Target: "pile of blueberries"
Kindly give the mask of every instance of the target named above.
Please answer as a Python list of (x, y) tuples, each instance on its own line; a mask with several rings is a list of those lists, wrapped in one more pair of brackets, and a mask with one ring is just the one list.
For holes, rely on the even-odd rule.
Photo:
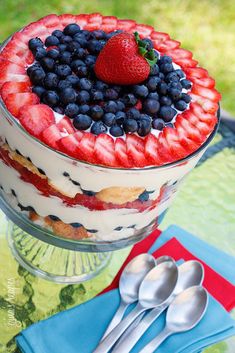
[[(115, 137), (121, 136), (125, 133), (137, 133), (141, 136), (145, 136), (150, 132), (151, 128), (161, 130), (166, 126), (174, 126), (171, 122), (178, 111), (184, 111), (192, 98), (181, 90), (190, 89), (192, 84), (186, 79), (182, 70), (174, 69), (171, 56), (163, 56), (159, 58), (159, 53), (155, 51), (158, 61), (151, 69), (150, 75), (146, 81), (138, 85), (129, 86), (111, 85), (101, 81), (95, 76), (94, 67), (97, 57), (108, 40), (121, 31), (112, 32), (108, 34), (101, 30), (89, 31), (83, 30), (76, 24), (69, 24), (62, 30), (54, 30), (51, 35), (47, 37), (44, 44), (40, 38), (33, 38), (29, 40), (29, 47), (35, 58), (34, 64), (28, 67), (27, 72), (33, 86), (32, 90), (40, 97), (41, 102), (51, 107), (55, 112), (66, 115), (71, 118), (76, 129), (83, 130), (89, 129), (95, 135), (108, 132)], [(153, 47), (152, 40), (144, 39), (149, 49)]]

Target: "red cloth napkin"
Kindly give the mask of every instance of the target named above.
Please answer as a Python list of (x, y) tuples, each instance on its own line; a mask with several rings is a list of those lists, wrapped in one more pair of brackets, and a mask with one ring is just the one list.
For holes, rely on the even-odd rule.
[[(235, 286), (228, 281), (223, 277), (215, 271), (204, 262), (196, 257), (185, 248), (176, 238), (172, 238), (152, 254), (155, 258), (159, 257), (163, 255), (167, 255), (173, 257), (177, 261), (181, 259), (188, 260), (198, 260), (203, 264), (205, 272), (205, 276), (204, 280), (203, 285), (214, 298), (222, 304), (227, 311), (232, 310), (235, 306)], [(119, 283), (119, 279), (123, 269), (130, 260), (139, 254), (147, 252), (154, 243), (161, 233), (160, 231), (154, 231), (151, 235), (139, 243), (135, 245), (116, 276), (112, 282), (102, 293), (109, 291), (109, 290), (117, 288)]]

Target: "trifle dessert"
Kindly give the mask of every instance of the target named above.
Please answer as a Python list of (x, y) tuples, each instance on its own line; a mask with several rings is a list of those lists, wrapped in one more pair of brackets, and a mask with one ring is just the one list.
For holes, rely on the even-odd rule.
[(0, 54), (0, 91), (1, 95), (0, 124), (0, 184), (2, 197), (11, 207), (28, 220), (60, 237), (76, 240), (90, 239), (101, 242), (113, 242), (127, 238), (136, 241), (158, 226), (174, 197), (179, 184), (197, 163), (215, 132), (218, 123), (217, 114), (220, 95), (215, 88), (215, 82), (204, 68), (199, 67), (191, 52), (180, 47), (180, 42), (172, 39), (168, 34), (156, 31), (154, 27), (95, 13), (78, 15), (50, 15), (30, 24), (10, 37), (3, 45)]

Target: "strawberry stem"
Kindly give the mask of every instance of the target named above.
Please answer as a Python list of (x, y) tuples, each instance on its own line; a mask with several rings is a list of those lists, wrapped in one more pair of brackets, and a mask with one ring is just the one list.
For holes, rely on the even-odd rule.
[(142, 40), (141, 40), (138, 32), (134, 32), (135, 39), (137, 43), (138, 47), (138, 52), (139, 50), (140, 55), (144, 57), (151, 67), (157, 62), (157, 58), (154, 53), (154, 50), (152, 49), (148, 50), (147, 48), (148, 44)]

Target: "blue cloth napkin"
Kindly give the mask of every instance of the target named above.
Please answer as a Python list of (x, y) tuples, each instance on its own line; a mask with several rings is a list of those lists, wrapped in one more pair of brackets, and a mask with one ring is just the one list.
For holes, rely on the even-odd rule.
[[(69, 310), (57, 314), (46, 320), (40, 322), (31, 326), (22, 332), (17, 338), (17, 342), (23, 353), (92, 353), (103, 334), (106, 328), (117, 308), (120, 300), (118, 290), (114, 290), (107, 293)], [(196, 353), (205, 347), (213, 344), (235, 334), (235, 322), (219, 303), (215, 299), (210, 296), (209, 303), (206, 315), (197, 327), (191, 331), (170, 337), (167, 341), (160, 346), (156, 353)], [(171, 238), (175, 237), (188, 249), (229, 280), (234, 279), (234, 271), (235, 259), (203, 242), (195, 237), (176, 226), (172, 226), (163, 232), (149, 251), (153, 252)], [(136, 353), (163, 328), (165, 319), (163, 313), (160, 318), (154, 323), (134, 348), (131, 352)]]

